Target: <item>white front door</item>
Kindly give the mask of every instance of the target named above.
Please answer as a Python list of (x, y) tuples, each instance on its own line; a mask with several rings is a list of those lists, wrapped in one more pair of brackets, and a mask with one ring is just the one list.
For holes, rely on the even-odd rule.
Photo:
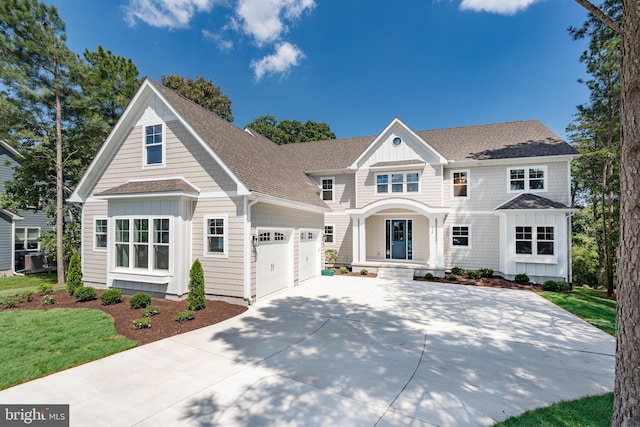
[(257, 259), (256, 267), (257, 273), (257, 298), (261, 298), (272, 293), (287, 287), (293, 283), (292, 276), (292, 269), (290, 244), (291, 238), (291, 231), (287, 230), (258, 230), (258, 236)]
[(309, 230), (300, 230), (299, 264), (299, 280), (302, 281), (318, 276), (320, 273), (321, 268), (320, 261), (320, 230), (309, 229)]

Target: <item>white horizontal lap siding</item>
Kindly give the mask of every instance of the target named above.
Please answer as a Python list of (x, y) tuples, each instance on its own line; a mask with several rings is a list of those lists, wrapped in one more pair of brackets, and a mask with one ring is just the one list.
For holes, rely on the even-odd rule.
[[(470, 214), (454, 213), (447, 216), (444, 223), (444, 232), (445, 266), (450, 268), (455, 266), (468, 269), (490, 268), (498, 272), (500, 265), (500, 243), (499, 218), (491, 213), (482, 213)], [(470, 247), (452, 246), (452, 226), (470, 226)]]
[[(91, 283), (94, 285), (106, 286), (107, 260), (108, 256), (107, 249), (94, 251), (94, 220), (98, 218), (107, 218), (107, 201), (99, 201), (97, 202), (88, 202), (83, 205), (82, 240), (82, 254), (83, 280), (87, 283)], [(112, 230), (108, 230), (107, 240), (112, 238)]]
[[(377, 201), (390, 198), (400, 198), (418, 201), (430, 206), (440, 206), (442, 197), (442, 184), (441, 168), (438, 166), (434, 167), (428, 164), (425, 167), (418, 166), (414, 169), (390, 170), (381, 171), (377, 170), (361, 169), (356, 173), (357, 199), (357, 207), (360, 208)], [(419, 193), (409, 192), (396, 193), (392, 192), (391, 181), (390, 175), (397, 172), (405, 174), (408, 172), (420, 172), (420, 180)], [(389, 174), (388, 193), (377, 194), (376, 175), (381, 173)], [(406, 176), (404, 184), (406, 188)]]
[[(241, 197), (234, 198), (219, 198), (201, 199), (197, 202), (192, 221), (192, 260), (199, 259), (203, 267), (205, 278), (205, 293), (213, 295), (220, 295), (241, 298), (243, 297), (244, 249), (244, 220), (241, 215), (243, 207), (243, 201)], [(226, 219), (227, 256), (222, 257), (205, 255), (206, 240), (204, 218), (218, 216)]]
[(352, 246), (353, 238), (353, 232), (350, 215), (344, 214), (325, 214), (325, 225), (330, 225), (334, 226), (334, 243), (324, 243), (324, 249), (336, 249), (338, 252), (337, 264), (341, 264), (351, 265), (353, 254)]
[[(325, 202), (332, 210), (342, 210), (355, 207), (355, 174), (330, 174), (316, 174), (310, 177), (317, 183), (320, 190), (322, 189), (322, 183), (323, 179), (333, 179), (334, 183), (333, 200), (325, 200)], [(318, 196), (322, 199), (322, 193)]]
[[(293, 259), (289, 261), (293, 263), (293, 270), (294, 284), (298, 285), (299, 269), (299, 235), (300, 229), (314, 229), (323, 230), (324, 224), (324, 215), (295, 209), (282, 207), (263, 203), (256, 203), (252, 208), (252, 235), (256, 235), (256, 228), (265, 227), (279, 227), (287, 229), (293, 229), (293, 233), (291, 237), (293, 241)], [(252, 283), (251, 288), (252, 296), (256, 295), (256, 265), (255, 251), (252, 251)]]

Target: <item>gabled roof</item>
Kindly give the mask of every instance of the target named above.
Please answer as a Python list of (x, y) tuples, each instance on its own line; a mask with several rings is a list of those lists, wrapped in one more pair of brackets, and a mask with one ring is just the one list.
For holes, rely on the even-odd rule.
[[(537, 120), (523, 121), (418, 131), (415, 133), (451, 162), (522, 158), (548, 156), (579, 155), (575, 149)], [(377, 139), (378, 135), (284, 145), (280, 147), (295, 158), (298, 163), (307, 171), (316, 171), (338, 169), (345, 169), (355, 162), (369, 147)]]
[(569, 206), (563, 204), (534, 194), (526, 193), (518, 196), (505, 203), (495, 210), (538, 210), (543, 209), (548, 210), (548, 209), (571, 210)]
[(126, 183), (96, 194), (96, 196), (129, 195), (137, 195), (151, 193), (176, 193), (197, 195), (199, 191), (183, 179), (179, 178), (173, 178), (171, 179), (166, 179), (139, 181), (129, 181)]
[(22, 159), (23, 157), (21, 153), (19, 152), (14, 148), (7, 142), (3, 140), (0, 140), (0, 146), (4, 147), (7, 151), (11, 153), (16, 159)]

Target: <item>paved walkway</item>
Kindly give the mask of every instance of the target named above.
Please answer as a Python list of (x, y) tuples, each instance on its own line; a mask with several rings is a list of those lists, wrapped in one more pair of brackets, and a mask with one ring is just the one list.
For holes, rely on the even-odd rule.
[(613, 388), (615, 339), (530, 292), (419, 282), (401, 282), (337, 276), (319, 278), (258, 303), (240, 316), (223, 323), (146, 345), (0, 392), (1, 403), (70, 404), (72, 426), (210, 426), (483, 426), (553, 402), (607, 392)]

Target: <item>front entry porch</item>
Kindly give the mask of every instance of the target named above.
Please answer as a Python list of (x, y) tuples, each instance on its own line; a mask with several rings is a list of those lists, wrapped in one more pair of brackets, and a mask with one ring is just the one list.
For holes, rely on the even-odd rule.
[(443, 224), (448, 208), (434, 208), (413, 200), (399, 199), (389, 199), (372, 203), (364, 208), (350, 210), (353, 236), (353, 251), (352, 266), (355, 271), (365, 268), (369, 271), (394, 277), (421, 276), (428, 272), (440, 277), (444, 276), (444, 245)]

